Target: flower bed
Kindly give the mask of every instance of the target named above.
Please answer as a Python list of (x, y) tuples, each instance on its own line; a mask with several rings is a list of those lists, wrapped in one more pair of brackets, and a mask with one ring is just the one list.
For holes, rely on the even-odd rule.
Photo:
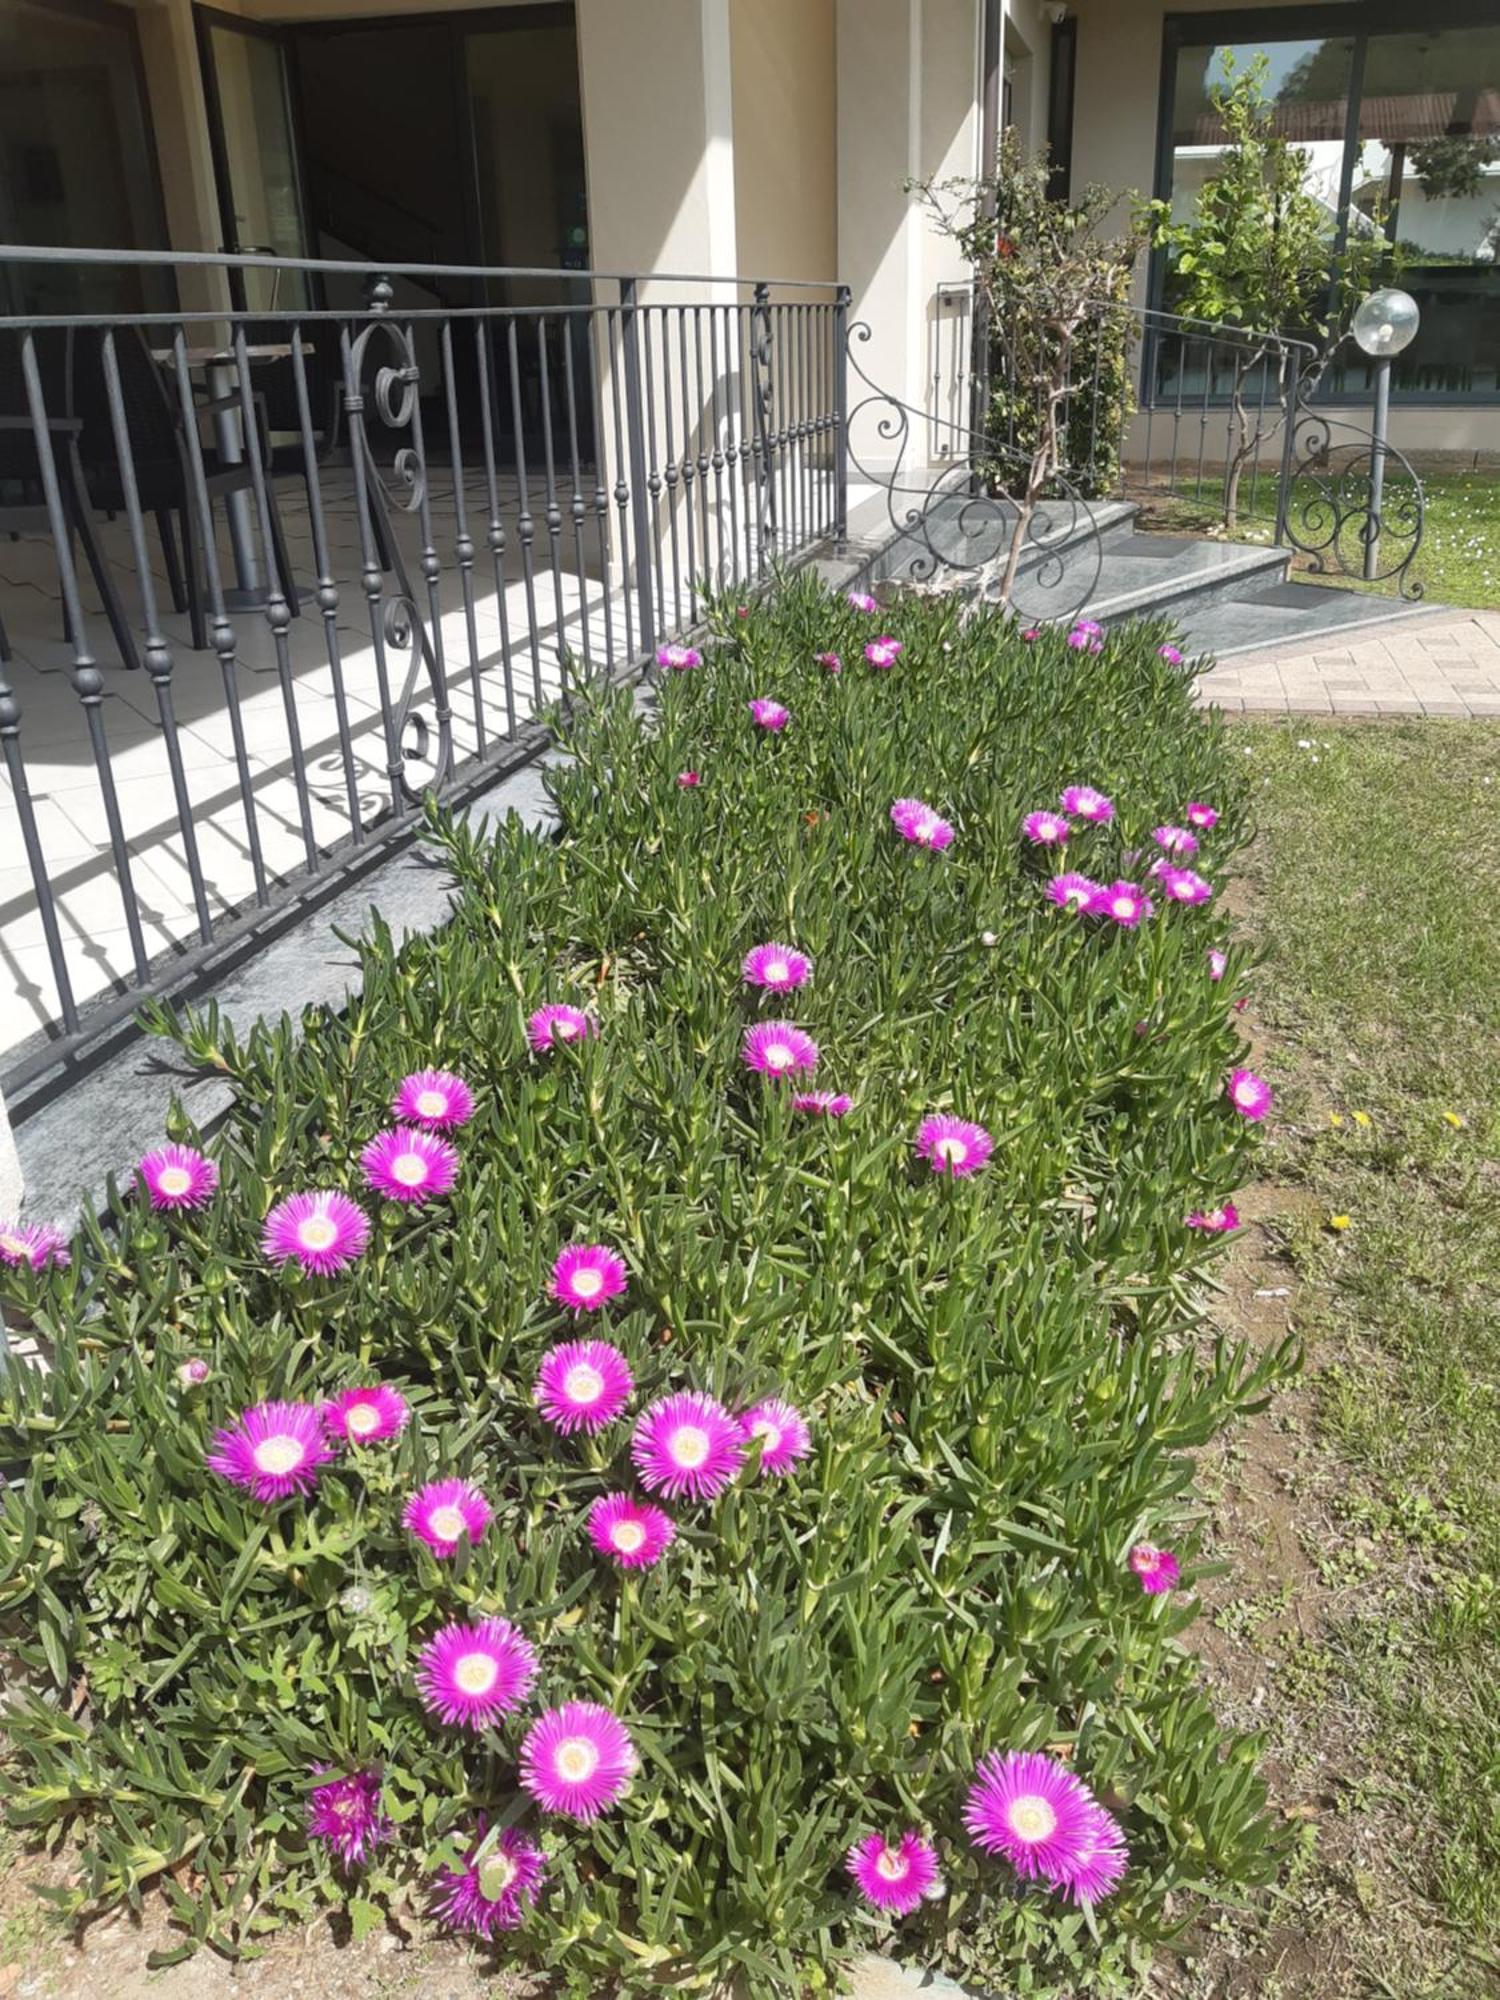
[(1203, 1894), (1266, 1880), (1277, 1861), (1251, 1745), (1220, 1730), (1182, 1647), (1196, 1548), (1188, 1452), (1263, 1395), (1283, 1362), (1196, 1340), (1195, 1278), (1222, 1243), (1258, 1100), (1230, 1094), (1238, 959), (1205, 898), (1244, 831), (1243, 784), (1152, 627), (1074, 645), (919, 600), (874, 615), (799, 583), (664, 669), (652, 719), (615, 694), (575, 726), (552, 784), (564, 837), (437, 831), (460, 888), (450, 925), (397, 951), (377, 926), (350, 1011), (236, 1041), (188, 1021), (183, 1047), (235, 1079), (238, 1105), (209, 1162), (185, 1122), (63, 1265), (39, 1242), (10, 1250), (2, 1282), (56, 1353), (51, 1375), (13, 1369), (0, 1398), (0, 1451), (27, 1467), (0, 1520), (0, 1598), (21, 1668), (10, 1717), (12, 1819), (83, 1850), (71, 1911), (163, 1889), (192, 1944), (231, 1949), (329, 1906), (361, 1932), (422, 1910), (556, 1976), (562, 1991), (815, 1991), (870, 1941), (1038, 1993), (1110, 1985)]

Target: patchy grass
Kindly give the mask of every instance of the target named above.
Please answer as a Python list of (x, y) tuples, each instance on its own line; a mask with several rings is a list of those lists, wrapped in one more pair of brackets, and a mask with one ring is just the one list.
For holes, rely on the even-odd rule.
[(1310, 1379), (1217, 1464), (1219, 1555), (1233, 1561), (1233, 1594), (1211, 1602), (1205, 1658), (1269, 1724), (1274, 1794), (1310, 1831), (1279, 1903), (1255, 1925), (1223, 1928), (1190, 1962), (1183, 1991), (1326, 1999), (1350, 1994), (1448, 2000), (1500, 1991), (1500, 1254), (1500, 934), (1492, 915), (1500, 889), (1500, 729), (1478, 724), (1311, 725), (1299, 720), (1240, 731), (1260, 799), (1262, 835), (1249, 856), (1250, 923), (1264, 958), (1252, 1013), (1260, 1067), (1280, 1083), (1271, 1188), (1259, 1189), (1225, 1311), (1276, 1291), (1307, 1343)]
[[(1493, 608), (1500, 593), (1500, 479), (1493, 467), (1465, 472), (1424, 474), (1426, 516), (1423, 540), (1410, 575), (1432, 603), (1463, 607)], [(1206, 477), (1201, 497), (1148, 495), (1142, 526), (1175, 533), (1208, 533), (1221, 528), (1216, 479)], [(1257, 481), (1252, 500), (1248, 478), (1235, 540), (1269, 543), (1274, 535), (1276, 489), (1274, 473)], [(1347, 576), (1314, 574), (1309, 557), (1295, 554), (1292, 574), (1311, 584), (1393, 593), (1396, 585), (1391, 578), (1371, 584)]]

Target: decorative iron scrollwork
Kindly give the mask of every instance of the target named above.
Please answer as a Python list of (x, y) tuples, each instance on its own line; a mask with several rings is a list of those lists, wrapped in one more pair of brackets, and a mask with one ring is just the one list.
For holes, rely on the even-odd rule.
[(1300, 389), (1292, 410), (1284, 500), (1284, 531), (1288, 543), (1309, 557), (1312, 571), (1374, 581), (1395, 579), (1399, 595), (1415, 601), (1424, 594), (1424, 585), (1409, 574), (1424, 531), (1425, 501), (1421, 478), (1401, 451), (1386, 441), (1379, 510), (1373, 504), (1373, 470), (1376, 447), (1373, 432), (1350, 420), (1308, 406), (1307, 393)]

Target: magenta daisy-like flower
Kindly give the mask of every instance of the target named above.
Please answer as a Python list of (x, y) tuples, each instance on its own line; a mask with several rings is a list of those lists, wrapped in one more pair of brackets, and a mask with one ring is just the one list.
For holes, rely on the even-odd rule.
[(1247, 1069), (1238, 1068), (1231, 1071), (1227, 1080), (1227, 1094), (1234, 1109), (1249, 1122), (1258, 1122), (1265, 1118), (1272, 1105), (1273, 1095), (1271, 1088), (1259, 1075)]
[(1064, 813), (1081, 818), (1091, 824), (1104, 824), (1113, 819), (1115, 809), (1112, 800), (1094, 787), (1083, 785), (1068, 786), (1061, 794), (1060, 803)]
[(1197, 853), (1199, 844), (1197, 838), (1188, 828), (1172, 824), (1164, 824), (1153, 829), (1152, 838), (1166, 853), (1183, 858), (1190, 858)]
[(489, 1617), (472, 1622), (454, 1622), (442, 1628), (424, 1646), (417, 1661), (416, 1682), (424, 1708), (440, 1721), (478, 1731), (519, 1707), (531, 1690), (538, 1670), (535, 1649), (513, 1625), (503, 1618)]
[(1158, 648), (1158, 656), (1171, 665), (1179, 666), (1183, 663), (1184, 655), (1176, 646), (1169, 643), (1165, 643)]
[(979, 1171), (992, 1155), (994, 1142), (991, 1134), (979, 1124), (946, 1114), (934, 1114), (923, 1120), (916, 1135), (916, 1150), (935, 1173), (963, 1177)]
[(1094, 900), (1101, 892), (1100, 885), (1079, 873), (1066, 872), (1051, 879), (1044, 887), (1046, 897), (1070, 914), (1079, 915), (1087, 913), (1093, 906)]
[(1087, 1787), (1061, 1762), (1041, 1752), (992, 1753), (980, 1761), (965, 1807), (964, 1821), (971, 1838), (984, 1852), (1002, 1854), (1024, 1880), (1043, 1880), (1055, 1889), (1065, 1888), (1094, 1843), (1093, 1815), (1101, 1811)]
[(216, 1163), (195, 1149), (177, 1144), (169, 1144), (144, 1155), (137, 1164), (137, 1175), (147, 1191), (152, 1207), (161, 1210), (194, 1209), (207, 1205), (219, 1184), (219, 1169)]
[(484, 1494), (469, 1482), (455, 1478), (428, 1483), (409, 1497), (402, 1514), (403, 1525), (431, 1548), (436, 1556), (447, 1558), (456, 1555), (463, 1537), (476, 1544), (493, 1518), (493, 1509)]
[(1234, 1203), (1230, 1201), (1209, 1210), (1194, 1210), (1184, 1218), (1187, 1227), (1206, 1233), (1227, 1233), (1239, 1227), (1238, 1211)]
[(532, 1398), (544, 1420), (565, 1435), (581, 1430), (595, 1433), (620, 1415), (634, 1390), (633, 1376), (625, 1356), (609, 1342), (594, 1340), (559, 1344), (543, 1355)]
[(314, 1275), (329, 1275), (345, 1269), (359, 1257), (368, 1243), (371, 1225), (363, 1210), (348, 1195), (334, 1189), (295, 1193), (273, 1207), (264, 1220), (261, 1248), (267, 1260), (282, 1264), (294, 1260)]
[(873, 594), (856, 590), (846, 593), (846, 601), (853, 610), (865, 614), (873, 614), (878, 608), (877, 600)]
[(747, 1030), (742, 1040), (742, 1059), (750, 1070), (775, 1077), (812, 1073), (816, 1068), (820, 1053), (817, 1042), (793, 1024), (781, 1020), (756, 1024)]
[(1222, 979), (1227, 968), (1227, 955), (1222, 949), (1210, 948), (1206, 954), (1211, 981), (1217, 983)]
[(831, 674), (836, 675), (842, 672), (842, 661), (840, 655), (835, 652), (828, 651), (815, 654), (813, 660)]
[(1041, 628), (1037, 627), (1023, 629), (1019, 636), (1023, 641), (1030, 642), (1034, 641), (1041, 636)]
[(555, 1262), (549, 1289), (555, 1302), (575, 1311), (599, 1310), (610, 1300), (622, 1294), (627, 1286), (627, 1268), (622, 1258), (604, 1245), (570, 1245), (560, 1252)]
[(742, 966), (743, 979), (750, 985), (778, 991), (802, 987), (811, 978), (812, 962), (806, 955), (788, 946), (775, 943), (766, 943), (755, 947), (745, 955)]
[(811, 1454), (811, 1438), (809, 1428), (801, 1412), (782, 1398), (766, 1398), (746, 1411), (740, 1420), (745, 1441), (750, 1444), (759, 1438), (762, 1447), (759, 1470), (762, 1475), (783, 1476), (791, 1472), (795, 1464)]
[(393, 1388), (379, 1384), (339, 1392), (323, 1404), (320, 1413), (324, 1429), (329, 1435), (354, 1445), (384, 1442), (400, 1435), (409, 1420), (410, 1410), (405, 1398)]
[(912, 1829), (891, 1840), (876, 1833), (853, 1845), (847, 1853), (846, 1868), (863, 1898), (872, 1905), (895, 1916), (906, 1916), (925, 1899), (939, 1894), (943, 1883), (933, 1846)]
[(901, 641), (890, 635), (882, 635), (866, 644), (863, 650), (866, 661), (874, 668), (882, 670), (892, 667), (904, 649)]
[(450, 1192), (457, 1178), (459, 1154), (448, 1140), (421, 1129), (398, 1128), (381, 1132), (362, 1149), (360, 1160), (367, 1185), (384, 1199), (417, 1205)]
[(698, 1392), (678, 1392), (658, 1400), (639, 1417), (632, 1440), (631, 1456), (642, 1484), (651, 1492), (659, 1492), (668, 1498), (713, 1499), (735, 1480), (744, 1458), (744, 1439), (740, 1424), (716, 1399)]
[(475, 1107), (473, 1092), (465, 1080), (451, 1071), (426, 1069), (404, 1076), (391, 1101), (391, 1112), (400, 1123), (438, 1130), (462, 1125), (472, 1118)]
[(890, 809), (891, 820), (904, 839), (911, 843), (933, 850), (942, 850), (950, 845), (954, 837), (954, 828), (939, 816), (933, 808), (917, 798), (903, 798), (894, 802)]
[(639, 1764), (633, 1742), (624, 1724), (609, 1709), (598, 1703), (570, 1701), (543, 1713), (526, 1734), (519, 1755), (520, 1784), (543, 1809), (589, 1823), (620, 1799)]
[(205, 1461), (209, 1471), (249, 1492), (261, 1504), (274, 1504), (294, 1494), (303, 1495), (311, 1491), (322, 1467), (336, 1456), (324, 1433), (319, 1411), (311, 1405), (272, 1400), (245, 1409), (235, 1425), (215, 1432)]
[(1180, 1563), (1171, 1551), (1144, 1542), (1134, 1546), (1129, 1552), (1128, 1564), (1147, 1594), (1161, 1594), (1171, 1591), (1180, 1580)]
[(534, 1904), (548, 1872), (544, 1852), (517, 1828), (506, 1828), (492, 1839), (486, 1838), (486, 1822), (479, 1819), (476, 1839), (460, 1869), (442, 1867), (438, 1873), (432, 1896), (432, 1912), (451, 1927), (490, 1941), (496, 1933), (518, 1928)]
[(702, 653), (696, 648), (673, 643), (669, 643), (658, 647), (655, 657), (658, 667), (672, 671), (684, 671), (699, 667), (704, 663)]
[(599, 1496), (590, 1506), (586, 1527), (594, 1548), (623, 1568), (634, 1569), (655, 1566), (675, 1538), (676, 1525), (663, 1510), (624, 1493), (608, 1493)]
[(526, 1025), (528, 1039), (533, 1049), (540, 1053), (547, 1053), (558, 1043), (575, 1043), (588, 1039), (597, 1032), (597, 1025), (592, 1016), (570, 1005), (553, 1003), (531, 1013)]
[(1210, 900), (1213, 894), (1212, 885), (1193, 870), (1162, 865), (1155, 873), (1166, 900), (1190, 906), (1199, 906)]
[(1036, 811), (1027, 815), (1022, 822), (1022, 833), (1026, 839), (1036, 845), (1060, 845), (1066, 842), (1072, 830), (1069, 821), (1063, 816), (1047, 811)]
[(1085, 651), (1095, 654), (1103, 651), (1103, 638), (1080, 627), (1074, 627), (1066, 636), (1065, 644), (1071, 649)]
[[(324, 1845), (345, 1870), (356, 1866), (390, 1837), (391, 1827), (382, 1810), (380, 1775), (376, 1771), (363, 1770), (316, 1785), (308, 1793), (306, 1813), (309, 1836)], [(327, 1765), (316, 1765), (315, 1774), (329, 1769)]]
[(66, 1235), (50, 1223), (0, 1222), (0, 1262), (15, 1269), (24, 1264), (35, 1270), (67, 1267), (70, 1261)]
[(852, 1099), (848, 1094), (823, 1090), (796, 1092), (791, 1099), (794, 1110), (814, 1115), (841, 1117), (847, 1114), (852, 1107)]
[(1091, 1905), (1110, 1895), (1123, 1879), (1128, 1863), (1128, 1852), (1122, 1830), (1111, 1814), (1096, 1804), (1090, 1817), (1069, 1877), (1060, 1887), (1075, 1903)]
[(1105, 628), (1099, 622), (1081, 618), (1075, 620), (1072, 629), (1088, 638), (1098, 638), (1103, 636)]
[(1211, 831), (1217, 824), (1220, 816), (1218, 810), (1202, 802), (1192, 802), (1186, 807), (1184, 816), (1189, 826), (1202, 831)]
[(777, 701), (765, 698), (756, 698), (747, 704), (750, 715), (759, 728), (770, 733), (779, 733), (785, 729), (791, 718), (789, 710)]
[(200, 1358), (194, 1357), (180, 1363), (176, 1371), (176, 1378), (179, 1386), (185, 1389), (199, 1386), (208, 1379), (211, 1372), (208, 1362)]
[(1153, 913), (1151, 900), (1141, 888), (1129, 881), (1119, 880), (1100, 889), (1090, 905), (1090, 914), (1106, 917), (1125, 928), (1135, 928)]
[(677, 775), (676, 782), (679, 788), (688, 789), (694, 789), (700, 787), (702, 782), (701, 774), (695, 770), (684, 770)]

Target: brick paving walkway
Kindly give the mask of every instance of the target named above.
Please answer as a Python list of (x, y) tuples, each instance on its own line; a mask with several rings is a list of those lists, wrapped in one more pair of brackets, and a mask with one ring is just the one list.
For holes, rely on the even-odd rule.
[(1199, 700), (1228, 711), (1339, 714), (1389, 714), (1500, 718), (1500, 611), (1438, 610), (1358, 627), (1348, 633), (1234, 656), (1198, 679)]

